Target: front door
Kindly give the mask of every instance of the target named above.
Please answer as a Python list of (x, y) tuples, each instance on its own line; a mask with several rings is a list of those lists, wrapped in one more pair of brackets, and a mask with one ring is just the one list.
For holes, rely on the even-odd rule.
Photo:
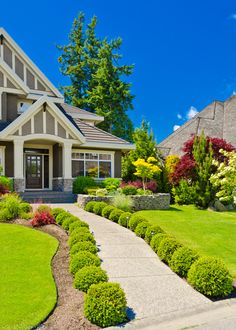
[(26, 153), (26, 189), (42, 189), (43, 176), (42, 173), (42, 155), (27, 155)]

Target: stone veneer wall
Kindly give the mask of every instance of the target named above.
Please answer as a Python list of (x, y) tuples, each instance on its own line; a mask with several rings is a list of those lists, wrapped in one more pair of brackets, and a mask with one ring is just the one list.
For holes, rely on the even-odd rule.
[(56, 178), (53, 178), (53, 191), (59, 191), (72, 192), (73, 180), (73, 179)]
[[(132, 199), (134, 203), (134, 211), (147, 210), (168, 209), (170, 205), (170, 194), (166, 193), (157, 193), (159, 194), (155, 194), (146, 196), (142, 196), (138, 195), (130, 196)], [(113, 198), (113, 196), (104, 196), (104, 197), (89, 195), (83, 195), (79, 194), (77, 198), (77, 202), (79, 206), (79, 207), (84, 208), (87, 202), (92, 201), (96, 201), (100, 202), (102, 201), (106, 202), (110, 204)]]

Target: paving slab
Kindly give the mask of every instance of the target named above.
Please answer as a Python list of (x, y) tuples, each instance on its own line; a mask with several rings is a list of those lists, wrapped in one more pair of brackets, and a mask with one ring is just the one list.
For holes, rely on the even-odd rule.
[(59, 205), (63, 207), (89, 224), (90, 228), (94, 235), (99, 249), (99, 255), (102, 260), (102, 266), (107, 272), (110, 280), (120, 283), (126, 294), (129, 309), (135, 317), (135, 320), (124, 326), (129, 328), (133, 323), (136, 327), (136, 320), (147, 320), (177, 312), (183, 312), (190, 307), (195, 308), (203, 307), (211, 305), (211, 301), (196, 291), (183, 280), (170, 270), (170, 268), (160, 261), (156, 254), (153, 252), (148, 244), (129, 230), (101, 217), (85, 211), (72, 204)]

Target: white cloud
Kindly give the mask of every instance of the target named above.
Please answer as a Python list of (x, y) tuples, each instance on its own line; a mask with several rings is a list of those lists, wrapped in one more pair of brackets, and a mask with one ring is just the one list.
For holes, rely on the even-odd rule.
[(178, 119), (182, 119), (182, 115), (178, 113), (177, 116)]
[(189, 109), (189, 110), (186, 115), (186, 116), (188, 120), (193, 118), (194, 117), (195, 117), (198, 112), (196, 108), (193, 106), (192, 105)]
[(236, 20), (236, 14), (233, 14), (229, 17), (232, 19)]
[(174, 125), (173, 130), (174, 131), (175, 131), (181, 126), (179, 125)]
[(233, 91), (232, 94), (232, 96), (236, 95), (236, 91)]

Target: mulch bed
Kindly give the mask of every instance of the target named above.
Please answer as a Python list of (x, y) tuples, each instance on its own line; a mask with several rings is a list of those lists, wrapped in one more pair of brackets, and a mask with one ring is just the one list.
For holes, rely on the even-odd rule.
[[(48, 225), (38, 229), (53, 236), (59, 241), (59, 247), (57, 252), (52, 261), (52, 270), (57, 288), (58, 296), (57, 305), (52, 313), (44, 323), (36, 329), (64, 330), (97, 330), (99, 327), (90, 323), (83, 315), (83, 308), (84, 296), (83, 292), (73, 288), (73, 278), (69, 272), (69, 248), (67, 242), (68, 236), (63, 229), (56, 225)], [(31, 226), (28, 221), (20, 220), (15, 220), (14, 223), (29, 226)]]

